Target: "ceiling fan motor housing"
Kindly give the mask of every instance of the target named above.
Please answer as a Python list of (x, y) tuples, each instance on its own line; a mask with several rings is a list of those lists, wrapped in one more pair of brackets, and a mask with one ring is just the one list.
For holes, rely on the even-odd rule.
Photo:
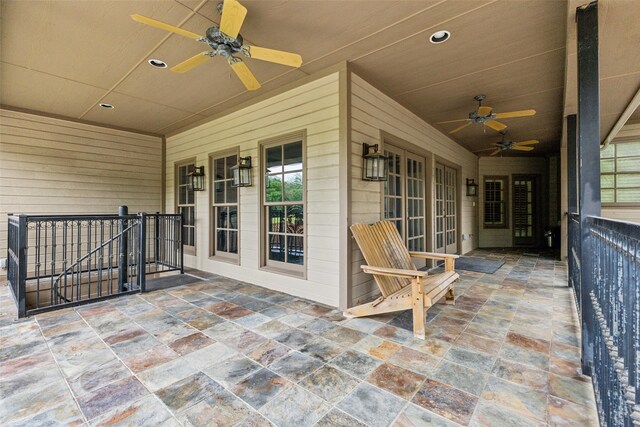
[(491, 113), (485, 116), (481, 116), (477, 114), (477, 111), (472, 111), (474, 112), (469, 113), (469, 119), (470, 119), (477, 123), (483, 123), (488, 120), (492, 120), (495, 119), (495, 113), (491, 112)]
[(505, 140), (507, 141), (503, 141), (496, 143), (496, 146), (501, 150), (506, 150), (510, 149), (513, 145), (513, 141)]
[(242, 51), (243, 39), (239, 33), (236, 39), (231, 38), (220, 31), (219, 27), (213, 26), (206, 30), (206, 40), (208, 45), (221, 56), (228, 57), (234, 53), (238, 53)]

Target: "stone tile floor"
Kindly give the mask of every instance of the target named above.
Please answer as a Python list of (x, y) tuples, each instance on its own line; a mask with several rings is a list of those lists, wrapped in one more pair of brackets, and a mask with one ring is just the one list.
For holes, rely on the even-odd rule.
[(7, 286), (1, 286), (0, 308), (0, 425), (143, 425), (298, 426), (488, 426), (597, 425), (591, 382), (579, 374), (579, 334), (572, 294), (566, 283), (566, 263), (507, 252), (476, 251), (474, 255), (507, 262), (495, 275), (462, 271), (456, 306), (437, 305), (428, 311), (428, 340), (413, 339), (410, 312), (368, 318), (345, 319), (338, 310), (228, 278), (212, 276), (193, 284), (49, 313), (15, 322), (15, 310)]

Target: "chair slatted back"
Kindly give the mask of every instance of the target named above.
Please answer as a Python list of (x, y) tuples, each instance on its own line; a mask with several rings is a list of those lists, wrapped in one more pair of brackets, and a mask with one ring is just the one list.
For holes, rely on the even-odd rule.
[[(368, 265), (378, 267), (411, 270), (416, 270), (408, 251), (397, 229), (393, 223), (389, 221), (380, 221), (371, 225), (365, 224), (353, 224), (350, 228), (355, 239), (359, 246)], [(386, 297), (410, 284), (411, 279), (392, 276), (374, 275), (375, 280), (380, 289), (383, 296)]]

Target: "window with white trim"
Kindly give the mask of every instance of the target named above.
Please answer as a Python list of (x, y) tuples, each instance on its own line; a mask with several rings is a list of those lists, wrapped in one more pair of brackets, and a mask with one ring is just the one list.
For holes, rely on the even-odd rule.
[(303, 273), (305, 262), (305, 195), (304, 152), (302, 138), (297, 138), (284, 143), (280, 142), (271, 144), (267, 144), (262, 147), (263, 171), (263, 205), (265, 265)]
[(640, 140), (635, 140), (631, 141), (622, 141), (609, 144), (608, 147), (600, 152), (601, 164), (601, 201), (603, 204), (626, 205), (636, 205), (640, 204)]
[(212, 155), (211, 160), (211, 186), (212, 192), (211, 223), (212, 234), (211, 255), (238, 261), (239, 224), (238, 219), (238, 189), (232, 186), (232, 174), (230, 169), (239, 162), (237, 153), (227, 153), (219, 155)]

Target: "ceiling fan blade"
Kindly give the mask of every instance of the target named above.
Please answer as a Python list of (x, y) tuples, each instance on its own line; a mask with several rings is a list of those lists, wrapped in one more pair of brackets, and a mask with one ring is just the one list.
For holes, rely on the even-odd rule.
[(515, 146), (515, 145), (511, 147), (511, 149), (521, 151), (530, 151), (534, 150), (535, 147), (523, 146)]
[(258, 90), (261, 86), (260, 84), (244, 62), (239, 60), (230, 64), (233, 70), (248, 90)]
[(488, 120), (484, 122), (484, 124), (493, 129), (499, 132), (500, 132), (507, 128), (507, 126), (501, 123), (494, 120)]
[(220, 26), (220, 31), (230, 37), (237, 38), (241, 27), (247, 14), (247, 9), (236, 0), (224, 0)]
[(477, 111), (477, 115), (481, 117), (487, 116), (491, 113), (492, 109), (492, 107), (484, 106), (480, 106)]
[(184, 73), (209, 60), (212, 58), (207, 52), (202, 52), (172, 67), (170, 70), (177, 73)]
[(537, 140), (528, 140), (524, 141), (516, 142), (513, 144), (521, 146), (524, 145), (534, 145), (539, 143), (539, 141)]
[(246, 50), (250, 58), (257, 59), (294, 67), (300, 67), (302, 64), (302, 57), (298, 54), (282, 51), (254, 46), (247, 46)]
[(531, 109), (527, 110), (515, 111), (503, 113), (497, 113), (495, 114), (495, 118), (499, 119), (512, 118), (523, 117), (532, 116), (536, 114), (536, 110)]
[(465, 124), (460, 126), (449, 132), (449, 134), (452, 134), (457, 132), (471, 125), (472, 123), (470, 120), (469, 122)]
[(138, 14), (132, 14), (131, 18), (136, 21), (144, 24), (168, 31), (196, 40), (202, 38), (202, 36), (169, 24), (159, 21)]
[(436, 124), (443, 124), (459, 122), (465, 121), (469, 121), (471, 119), (466, 118), (464, 119), (460, 119), (445, 121), (440, 122), (436, 122)]
[(496, 149), (494, 148), (496, 147), (492, 147), (488, 148), (482, 149), (474, 151), (473, 152), (473, 153), (477, 153), (487, 151)]
[(490, 156), (494, 156), (501, 152), (502, 150), (500, 149), (498, 149), (496, 150), (490, 154)]

